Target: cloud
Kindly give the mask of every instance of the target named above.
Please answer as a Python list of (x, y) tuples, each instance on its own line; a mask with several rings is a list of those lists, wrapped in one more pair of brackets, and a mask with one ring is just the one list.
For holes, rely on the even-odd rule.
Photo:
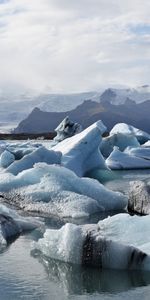
[(0, 2), (0, 89), (14, 91), (18, 92), (32, 90), (38, 92), (44, 92), (49, 86), (50, 92), (69, 92), (98, 89), (102, 85), (118, 84), (133, 85), (139, 85), (147, 82), (149, 77), (150, 61), (149, 47), (150, 41), (150, 23), (149, 19), (150, 3), (146, 0), (135, 0), (131, 1), (127, 0), (82, 0), (78, 1), (70, 0), (12, 0)]

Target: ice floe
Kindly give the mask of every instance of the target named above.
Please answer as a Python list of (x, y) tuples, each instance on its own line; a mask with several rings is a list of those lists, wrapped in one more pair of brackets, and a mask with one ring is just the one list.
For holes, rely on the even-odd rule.
[[(144, 155), (147, 156), (148, 151), (144, 151), (142, 152), (142, 148), (136, 151), (136, 147), (135, 149), (129, 149), (126, 151), (122, 152), (117, 148), (119, 147), (114, 147), (114, 150), (106, 160), (106, 162), (107, 166), (111, 169), (143, 169), (150, 168), (150, 161), (149, 159), (145, 159), (144, 156)], [(146, 153), (144, 154), (143, 154), (143, 158), (141, 153)], [(136, 156), (132, 154), (137, 154), (137, 156)]]
[(33, 168), (23, 171), (16, 176), (9, 173), (0, 174), (0, 191), (4, 193), (11, 193), (11, 195), (19, 195), (18, 200), (19, 206), (27, 210), (41, 211), (47, 213), (56, 214), (62, 217), (78, 217), (88, 215), (99, 211), (108, 210), (117, 210), (125, 208), (127, 204), (127, 199), (123, 194), (111, 191), (106, 188), (96, 180), (88, 178), (80, 178), (72, 171), (64, 167), (57, 165), (48, 165), (44, 163), (38, 163), (40, 164), (35, 164)]
[(132, 156), (142, 158), (146, 160), (150, 160), (150, 148), (142, 147), (133, 148), (131, 147), (127, 147), (124, 152)]
[(136, 137), (130, 134), (126, 134), (119, 132), (118, 132), (102, 139), (102, 141), (100, 145), (100, 149), (103, 156), (107, 158), (111, 153), (113, 151), (113, 147), (116, 146), (118, 147), (120, 151), (124, 151), (128, 146), (132, 147), (136, 147), (140, 146), (140, 145)]
[(96, 225), (85, 225), (79, 226), (68, 223), (58, 230), (47, 229), (43, 238), (33, 245), (35, 249), (39, 250), (47, 256), (55, 259), (75, 264), (79, 264), (98, 267), (100, 268), (123, 269), (141, 269), (150, 270), (150, 237), (147, 238), (150, 227), (150, 218), (149, 216), (141, 218), (136, 216), (132, 217), (127, 214), (120, 214), (101, 221)]
[(16, 175), (22, 171), (33, 167), (34, 164), (40, 162), (44, 162), (48, 164), (60, 164), (61, 162), (61, 154), (62, 153), (51, 150), (46, 149), (44, 146), (42, 146), (40, 147), (29, 154), (24, 156), (23, 158), (14, 162), (7, 168), (7, 172), (9, 172), (15, 175)]

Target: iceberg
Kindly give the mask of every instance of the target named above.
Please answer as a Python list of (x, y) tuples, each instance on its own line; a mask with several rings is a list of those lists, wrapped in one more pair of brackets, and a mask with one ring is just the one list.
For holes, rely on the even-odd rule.
[(116, 147), (114, 147), (114, 150), (106, 160), (106, 162), (107, 166), (111, 169), (133, 169), (146, 169), (150, 168), (150, 160), (142, 158), (142, 156), (140, 157), (132, 155), (131, 154), (131, 153), (138, 153), (138, 151), (142, 154), (142, 150), (139, 151), (139, 150), (136, 152), (136, 150), (132, 149), (122, 152)]
[(4, 150), (0, 156), (0, 167), (5, 168), (6, 168), (15, 161), (15, 157), (12, 153), (7, 150)]
[(68, 168), (76, 173), (80, 177), (84, 176), (87, 172), (93, 170), (91, 169), (98, 168), (107, 169), (107, 167), (105, 163), (105, 161), (99, 149), (99, 145), (100, 145), (102, 139), (101, 135), (106, 131), (106, 128), (102, 122), (103, 121), (98, 121), (90, 126), (86, 129), (72, 137), (68, 138), (54, 146), (52, 150), (59, 151), (62, 153), (62, 157), (61, 164), (67, 168)]
[[(133, 269), (150, 270), (150, 238), (147, 239), (147, 235), (150, 229), (150, 217), (148, 216), (149, 219), (145, 219), (139, 220), (139, 217), (132, 217), (127, 214), (120, 214), (113, 217), (110, 217), (102, 221), (97, 224), (77, 226), (77, 225), (68, 223), (66, 224), (58, 230), (51, 229), (47, 229), (44, 234), (44, 237), (37, 242), (33, 244), (34, 249), (41, 251), (45, 255), (54, 259), (75, 264), (90, 266), (107, 269)], [(146, 231), (141, 230), (146, 227)]]
[(78, 133), (82, 131), (82, 126), (80, 124), (72, 122), (69, 118), (68, 115), (58, 126), (55, 130), (57, 134), (55, 138), (54, 139), (55, 142), (59, 142), (69, 137), (73, 136)]
[(110, 132), (110, 136), (111, 135), (118, 133), (123, 133), (127, 135), (132, 135), (136, 137), (140, 144), (143, 144), (149, 140), (150, 140), (150, 134), (147, 133), (133, 126), (129, 125), (125, 123), (119, 123), (115, 125)]
[(127, 197), (118, 192), (112, 192), (106, 188), (95, 179), (85, 178), (80, 178), (72, 171), (64, 167), (57, 165), (48, 165), (45, 163), (39, 163), (34, 165), (32, 169), (24, 170), (16, 176), (7, 172), (0, 174), (0, 191), (4, 193), (10, 193), (11, 203), (14, 199), (16, 205), (26, 210), (42, 212), (58, 215), (61, 217), (79, 217), (91, 214), (99, 211), (110, 210), (117, 210), (124, 209), (127, 204)]
[(40, 162), (44, 162), (48, 164), (60, 164), (61, 162), (61, 154), (62, 153), (51, 150), (46, 149), (43, 145), (29, 154), (24, 156), (22, 159), (15, 161), (7, 168), (7, 172), (9, 172), (15, 175), (16, 175), (24, 170), (28, 169), (33, 167), (34, 164)]
[(16, 141), (18, 142), (11, 141), (7, 141), (7, 143), (0, 145), (0, 153), (4, 152), (4, 150), (8, 151), (14, 155), (15, 156), (15, 160), (19, 160), (25, 156), (31, 153), (38, 148), (45, 145), (43, 144), (46, 144), (45, 141), (43, 141), (40, 143), (35, 142), (34, 140), (29, 140), (31, 141), (24, 142)]
[(102, 141), (100, 145), (100, 150), (103, 156), (106, 158), (110, 155), (113, 150), (114, 146), (116, 146), (118, 147), (120, 151), (124, 151), (128, 146), (133, 147), (139, 147), (140, 145), (136, 137), (131, 134), (126, 134), (119, 132), (111, 135), (102, 139)]

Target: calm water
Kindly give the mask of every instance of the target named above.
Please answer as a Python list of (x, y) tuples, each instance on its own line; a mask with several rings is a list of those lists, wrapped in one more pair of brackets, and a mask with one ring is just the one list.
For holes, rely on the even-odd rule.
[[(91, 268), (85, 268), (64, 263), (59, 262), (51, 259), (48, 259), (40, 254), (33, 251), (31, 245), (33, 240), (37, 240), (41, 235), (40, 231), (36, 231), (19, 238), (6, 249), (6, 251), (0, 254), (0, 300), (13, 299), (76, 299), (88, 300), (93, 299), (139, 299), (150, 300), (150, 273), (148, 272), (115, 271), (105, 270), (102, 271)], [(110, 188), (114, 190), (119, 190), (127, 192), (129, 188), (129, 182), (132, 180), (150, 178), (150, 171), (126, 171), (107, 173), (103, 174), (99, 169), (90, 175), (97, 178)], [(52, 228), (59, 228), (63, 225), (64, 221), (61, 222), (57, 220), (46, 219), (46, 226)], [(96, 222), (106, 216), (103, 215), (96, 215), (87, 220), (78, 220), (78, 223)]]

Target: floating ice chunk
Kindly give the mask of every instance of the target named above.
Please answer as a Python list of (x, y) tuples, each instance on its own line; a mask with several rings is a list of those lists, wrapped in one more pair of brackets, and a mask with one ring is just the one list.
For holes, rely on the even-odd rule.
[(146, 142), (146, 141), (150, 140), (150, 134), (147, 133), (139, 129), (125, 123), (119, 123), (115, 125), (110, 132), (110, 136), (111, 135), (118, 133), (123, 133), (127, 135), (130, 135), (131, 134), (137, 138), (141, 145), (142, 144)]
[(107, 166), (111, 169), (141, 169), (150, 168), (150, 161), (143, 158), (138, 157), (128, 154), (129, 153), (118, 151), (120, 150), (116, 147), (114, 147), (114, 149), (112, 153), (110, 155), (106, 160), (106, 162)]
[(140, 145), (136, 137), (130, 134), (126, 134), (118, 132), (102, 139), (102, 143), (101, 141), (100, 148), (101, 152), (104, 157), (108, 157), (111, 153), (113, 151), (113, 147), (116, 146), (118, 147), (120, 151), (124, 151), (126, 147), (130, 146), (132, 147), (136, 147), (140, 146)]
[(15, 161), (15, 156), (13, 154), (6, 150), (3, 150), (5, 151), (1, 154), (0, 159), (0, 167), (5, 168), (6, 168)]
[(33, 167), (34, 164), (40, 162), (45, 162), (48, 164), (60, 164), (61, 160), (61, 154), (62, 153), (51, 150), (48, 150), (44, 147), (42, 146), (34, 151), (28, 155), (27, 155), (20, 160), (19, 161), (15, 161), (11, 166), (7, 168), (7, 171), (15, 175), (16, 175), (22, 171)]
[(107, 169), (104, 158), (103, 157), (100, 152), (99, 147), (100, 144), (102, 139), (101, 136), (106, 130), (106, 128), (102, 122), (98, 121), (80, 133), (76, 134), (76, 135), (61, 142), (54, 146), (53, 149), (54, 150), (62, 152), (62, 165), (70, 169), (75, 172), (78, 176), (83, 176), (87, 172), (95, 168), (98, 168)]
[(8, 142), (1, 146), (1, 143), (0, 146), (0, 153), (1, 153), (5, 150), (7, 150), (13, 154), (14, 154), (16, 160), (18, 160), (22, 158), (24, 156), (31, 153), (35, 150), (41, 146), (42, 146), (43, 143), (36, 143), (33, 141), (22, 142), (18, 141), (17, 142), (11, 141)]
[(7, 242), (14, 237), (14, 238), (18, 236), (23, 232), (35, 229), (41, 225), (41, 222), (38, 221), (34, 218), (25, 218), (20, 216), (13, 210), (6, 207), (5, 205), (1, 204), (0, 205), (0, 247), (2, 247), (7, 246)]
[(135, 148), (127, 147), (124, 152), (124, 153), (128, 153), (127, 154), (141, 158), (143, 158), (147, 160), (150, 160), (150, 148), (139, 147)]
[(41, 250), (45, 255), (62, 261), (74, 263), (79, 264), (81, 264), (81, 256), (83, 245), (83, 239), (84, 237), (80, 226), (77, 226), (73, 224), (68, 223), (59, 230), (47, 229), (44, 235), (44, 238), (39, 240), (37, 244), (35, 244), (37, 249)]
[[(109, 239), (103, 235), (103, 221), (96, 225), (87, 225), (79, 226), (72, 224), (67, 224), (58, 230), (46, 230), (43, 238), (36, 243), (34, 243), (34, 247), (44, 253), (46, 256), (63, 261), (68, 262), (75, 264), (80, 264), (89, 266), (93, 266), (101, 268), (122, 269), (143, 269), (150, 270), (150, 256), (130, 244), (121, 242), (112, 238), (114, 231), (113, 227), (111, 239)], [(126, 221), (126, 227), (128, 227), (128, 223)], [(120, 229), (122, 226), (120, 223)], [(122, 234), (123, 236), (123, 229)]]
[[(16, 176), (8, 173), (0, 174), (0, 192), (11, 192), (19, 194), (22, 199), (29, 200), (25, 201), (18, 200), (18, 205), (30, 210), (31, 204), (34, 211), (33, 203), (43, 201), (44, 202), (49, 203), (49, 210), (53, 211), (53, 207), (57, 214), (65, 217), (70, 215), (71, 217), (95, 213), (96, 211), (109, 210), (117, 210), (125, 208), (127, 204), (127, 198), (122, 194), (117, 192), (113, 192), (107, 189), (96, 180), (88, 178), (81, 178), (75, 175), (75, 173), (70, 170), (60, 166), (49, 165), (42, 163), (34, 165), (33, 169), (26, 170), (20, 173)], [(40, 202), (40, 204), (43, 212), (42, 204)], [(41, 208), (38, 204), (39, 212)], [(47, 207), (45, 212), (47, 214)]]
[(72, 120), (71, 122), (68, 116), (58, 125), (58, 126), (55, 130), (57, 134), (57, 135), (54, 139), (54, 141), (59, 142), (65, 139), (75, 135), (76, 134), (80, 132), (81, 132), (82, 128), (80, 124), (72, 122)]

